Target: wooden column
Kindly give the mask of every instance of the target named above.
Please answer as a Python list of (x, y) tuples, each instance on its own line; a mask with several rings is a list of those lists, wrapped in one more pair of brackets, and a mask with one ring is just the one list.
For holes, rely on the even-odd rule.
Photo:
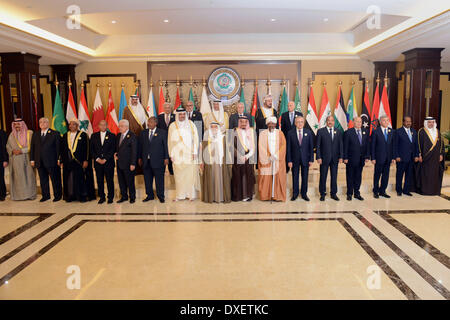
[(440, 124), (439, 105), (439, 84), (440, 74), (441, 52), (444, 48), (416, 48), (402, 53), (405, 55), (405, 81), (403, 114), (412, 116), (413, 126), (416, 130), (423, 126), (423, 121), (426, 116), (432, 116), (436, 118), (438, 126)]
[[(57, 79), (59, 84), (58, 85), (59, 90), (62, 104), (64, 110), (66, 109), (68, 97), (69, 89), (69, 79), (72, 85), (71, 87), (75, 102), (77, 108), (77, 88), (75, 76), (75, 70), (76, 64), (62, 64), (60, 65), (51, 65), (53, 73), (53, 80)], [(52, 96), (55, 96), (54, 88), (56, 87), (52, 86)]]
[(0, 53), (2, 70), (1, 75), (1, 80), (3, 88), (4, 98), (4, 103), (6, 130), (9, 133), (11, 129), (10, 123), (16, 118), (23, 118), (29, 129), (34, 130), (38, 129), (38, 119), (43, 116), (43, 108), (40, 101), (39, 70), (39, 65), (38, 61), (40, 57), (32, 54), (27, 53), (23, 54), (19, 52), (11, 53)]
[[(374, 63), (375, 75), (373, 83), (376, 87), (376, 78), (379, 73), (380, 79), (384, 79), (387, 73), (388, 83), (387, 81), (387, 87), (388, 97), (391, 115), (392, 123), (393, 128), (396, 128), (397, 120), (397, 104), (398, 80), (396, 74), (396, 69), (397, 61), (376, 61)], [(384, 85), (384, 81), (380, 81), (379, 93), (381, 100), (381, 95)], [(375, 92), (375, 88), (373, 88), (373, 92)]]

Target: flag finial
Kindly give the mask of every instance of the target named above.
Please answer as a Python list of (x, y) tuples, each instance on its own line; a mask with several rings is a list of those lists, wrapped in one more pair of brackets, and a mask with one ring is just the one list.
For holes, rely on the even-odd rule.
[(122, 89), (123, 88), (125, 87), (125, 83), (123, 81), (121, 84)]
[(108, 82), (108, 87), (110, 91), (112, 86), (111, 82)]
[(242, 75), (241, 82), (241, 87), (244, 87), (245, 85), (244, 75), (243, 77)]
[(153, 86), (153, 81), (151, 77), (150, 84), (150, 88), (154, 87)]
[(343, 83), (341, 79), (338, 83), (339, 86), (342, 86), (342, 82)]
[(84, 86), (84, 82), (81, 82), (81, 86), (80, 84), (81, 88), (84, 88), (85, 84)]
[(100, 86), (100, 85), (97, 81), (96, 87), (99, 88)]
[(353, 87), (355, 84), (355, 80), (352, 79), (351, 84)]
[(57, 77), (57, 75), (55, 72), (55, 83), (54, 81), (56, 87), (57, 85), (58, 87), (59, 83)]
[(70, 77), (70, 73), (68, 79), (68, 83), (69, 89), (72, 85), (72, 83)]
[(322, 85), (325, 86), (327, 85), (327, 82), (326, 81), (322, 81)]

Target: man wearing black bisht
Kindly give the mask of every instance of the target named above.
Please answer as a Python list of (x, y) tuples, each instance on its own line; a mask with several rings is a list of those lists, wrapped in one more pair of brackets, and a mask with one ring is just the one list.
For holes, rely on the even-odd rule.
[(416, 167), (416, 191), (421, 194), (426, 195), (440, 195), (445, 164), (444, 157), (444, 153), (445, 151), (443, 139), (436, 127), (436, 120), (432, 117), (426, 117), (424, 123), (424, 127), (418, 131), (418, 138), (419, 160), (418, 164)]

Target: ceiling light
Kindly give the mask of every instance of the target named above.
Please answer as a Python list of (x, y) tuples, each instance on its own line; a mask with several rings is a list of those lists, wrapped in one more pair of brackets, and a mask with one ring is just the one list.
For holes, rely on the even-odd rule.
[(169, 23), (169, 20), (168, 19), (164, 19), (163, 22), (165, 23)]
[(323, 20), (324, 22), (328, 22), (330, 20), (328, 18), (324, 18)]
[(276, 20), (277, 19), (273, 18), (269, 20), (271, 20), (271, 22), (275, 22)]
[(115, 20), (112, 20), (111, 23), (114, 24), (118, 21)]

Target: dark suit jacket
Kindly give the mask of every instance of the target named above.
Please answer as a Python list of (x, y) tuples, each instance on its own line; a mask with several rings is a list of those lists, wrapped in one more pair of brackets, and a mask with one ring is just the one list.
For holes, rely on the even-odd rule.
[(289, 131), (287, 137), (287, 162), (292, 162), (295, 167), (301, 165), (305, 166), (309, 165), (309, 162), (314, 162), (314, 153), (313, 151), (314, 147), (313, 136), (313, 132), (307, 128), (303, 128), (302, 144), (300, 148), (297, 132), (297, 127), (295, 127)]
[[(84, 161), (89, 161), (89, 140), (88, 136), (85, 132), (81, 132), (78, 138), (78, 142), (76, 150), (74, 152), (74, 157), (81, 166)], [(70, 150), (69, 150), (67, 138), (69, 134), (69, 131), (63, 135), (61, 143), (60, 158), (63, 163), (68, 163), (72, 158)], [(81, 131), (77, 130), (77, 135)]]
[[(237, 127), (238, 127), (239, 118), (239, 114), (238, 113), (234, 113), (230, 115), (229, 120), (229, 129), (233, 129)], [(253, 126), (252, 122), (252, 118), (250, 114), (244, 112), (244, 116), (248, 117), (250, 126)]]
[(30, 151), (30, 161), (35, 161), (35, 167), (38, 168), (42, 166), (46, 168), (57, 167), (57, 161), (60, 156), (61, 137), (59, 132), (53, 130), (49, 128), (42, 143), (41, 138), (41, 130), (34, 132), (32, 137)]
[(327, 126), (322, 128), (317, 131), (317, 135), (316, 158), (321, 159), (323, 164), (328, 164), (332, 163), (334, 164), (338, 163), (339, 159), (343, 159), (343, 134), (337, 129), (333, 128), (334, 132), (334, 137), (332, 141), (329, 131), (329, 129)]
[(406, 131), (404, 127), (402, 127), (394, 131), (394, 158), (400, 157), (401, 161), (404, 162), (414, 161), (414, 158), (419, 156), (418, 147), (417, 143), (418, 139), (417, 132), (412, 128), (410, 128), (411, 133), (412, 137), (412, 143), (410, 140)]
[[(196, 126), (198, 131), (199, 139), (201, 142), (203, 138), (204, 128), (203, 116), (202, 115), (199, 111), (195, 110), (192, 113), (192, 117), (190, 118), (188, 117), (188, 113), (186, 113), (186, 118), (192, 121)], [(200, 127), (201, 124), (201, 129)]]
[(371, 138), (371, 156), (372, 160), (376, 160), (377, 163), (383, 163), (387, 161), (389, 162), (392, 161), (394, 153), (394, 130), (388, 127), (388, 138), (387, 142), (386, 142), (381, 126), (372, 133)]
[(6, 149), (7, 137), (6, 133), (2, 130), (0, 130), (0, 165), (3, 165), (2, 162), (7, 161), (8, 161), (9, 157)]
[[(266, 120), (264, 117), (264, 115), (261, 110), (262, 109), (258, 109), (255, 115), (255, 125), (256, 131), (259, 137), (259, 130), (263, 129), (267, 129), (267, 126), (265, 122)], [(273, 112), (273, 117), (274, 115), (277, 119), (278, 117), (277, 110), (274, 109)], [(277, 130), (279, 128), (278, 121), (276, 126)]]
[(129, 130), (126, 135), (121, 144), (120, 145), (120, 141), (121, 133), (118, 133), (116, 137), (116, 150), (118, 158), (117, 163), (118, 167), (123, 170), (128, 169), (130, 165), (136, 166), (137, 159), (138, 147), (137, 138), (135, 134)]
[(286, 138), (287, 136), (289, 131), (293, 128), (295, 128), (295, 118), (299, 116), (303, 116), (303, 114), (302, 113), (298, 111), (294, 111), (294, 117), (292, 125), (291, 124), (289, 115), (289, 111), (284, 113), (281, 116), (281, 129), (285, 136)]
[(366, 159), (370, 159), (369, 138), (369, 133), (367, 129), (361, 128), (361, 133), (362, 143), (360, 144), (357, 133), (355, 128), (349, 128), (344, 134), (344, 160), (348, 160), (348, 165), (355, 166), (364, 165)]
[(143, 168), (147, 167), (149, 162), (147, 160), (150, 155), (150, 166), (153, 168), (161, 168), (165, 166), (164, 161), (169, 159), (168, 151), (167, 138), (167, 131), (165, 130), (156, 128), (156, 129), (151, 142), (149, 140), (149, 129), (143, 130), (139, 137), (138, 158), (143, 161)]
[(101, 139), (100, 132), (93, 133), (90, 140), (91, 156), (94, 161), (94, 167), (101, 166), (100, 164), (96, 162), (96, 158), (105, 159), (106, 163), (102, 166), (110, 168), (115, 166), (114, 161), (114, 154), (116, 150), (116, 135), (106, 130), (106, 133), (103, 145), (101, 143)]
[[(166, 125), (165, 118), (165, 113), (161, 113), (163, 114), (159, 114), (157, 118), (158, 118), (157, 128), (162, 129), (167, 131), (168, 130), (168, 126)], [(170, 115), (169, 125), (173, 122), (175, 121), (175, 116), (172, 112)]]

